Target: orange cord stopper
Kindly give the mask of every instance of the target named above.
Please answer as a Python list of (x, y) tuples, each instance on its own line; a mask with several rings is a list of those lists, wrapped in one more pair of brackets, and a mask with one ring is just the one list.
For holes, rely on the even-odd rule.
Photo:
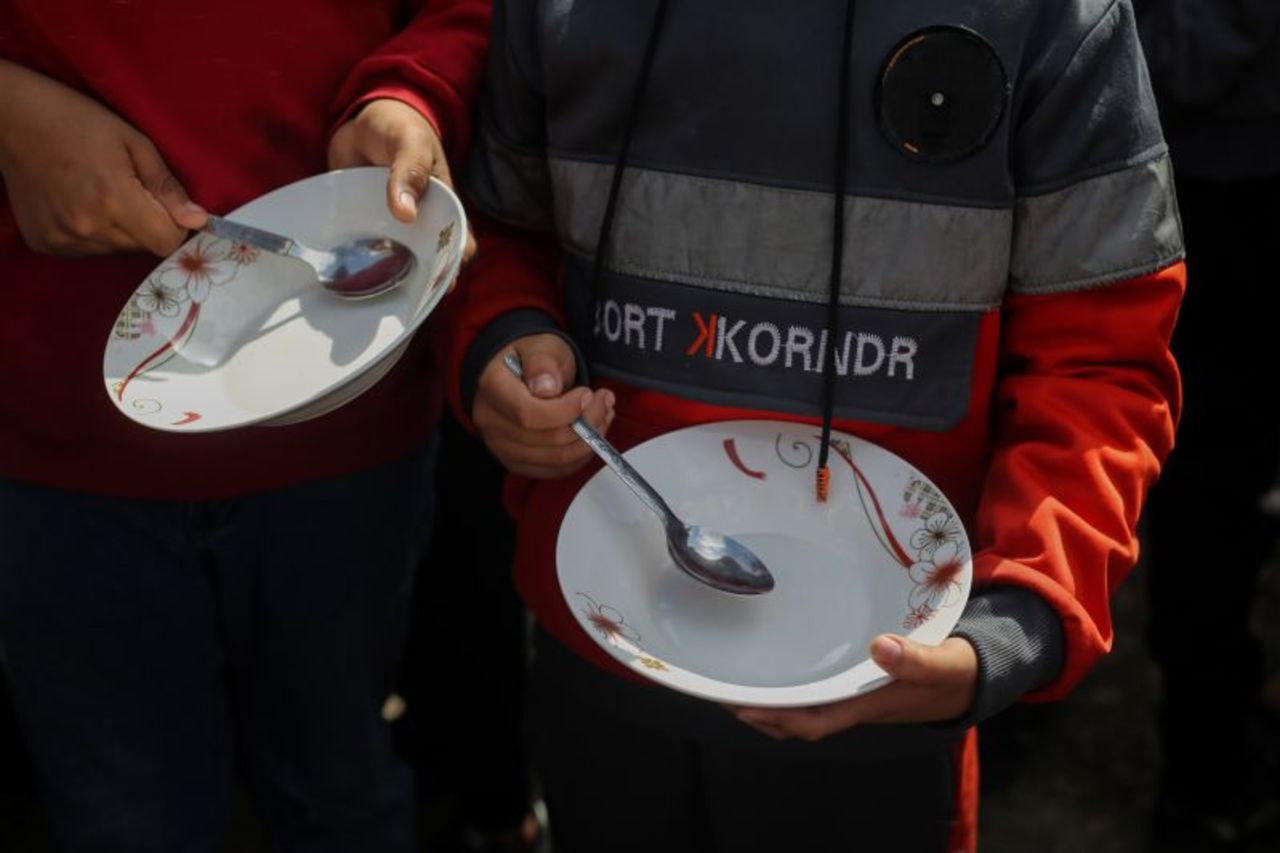
[(830, 469), (825, 465), (818, 468), (816, 472), (816, 494), (818, 502), (826, 503), (828, 499), (830, 488)]

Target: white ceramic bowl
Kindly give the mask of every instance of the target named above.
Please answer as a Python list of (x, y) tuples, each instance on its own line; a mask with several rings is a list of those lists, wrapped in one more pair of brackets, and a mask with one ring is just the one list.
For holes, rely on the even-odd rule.
[(633, 448), (625, 455), (686, 522), (708, 526), (741, 540), (757, 553), (775, 576), (776, 590), (756, 597), (717, 592), (687, 577), (669, 561), (660, 524), (611, 472), (603, 468), (579, 491), (563, 521), (556, 547), (561, 591), (581, 626), (613, 657), (654, 681), (695, 696), (742, 705), (786, 707), (830, 702), (869, 691), (887, 682), (887, 676), (869, 657), (869, 641), (880, 632), (894, 632), (931, 645), (945, 639), (961, 613), (969, 593), (972, 567), (969, 540), (952, 506), (931, 481), (897, 455), (853, 436), (833, 433), (830, 501), (820, 505), (813, 496), (819, 429), (779, 421), (738, 421), (703, 425), (672, 432)]
[(149, 428), (178, 432), (223, 430), (247, 425), (293, 423), (331, 411), (371, 387), (405, 351), (411, 337), (447, 291), (459, 268), (467, 226), (459, 199), (435, 179), (411, 226), (394, 219), (385, 206), (386, 168), (359, 168), (322, 174), (282, 187), (227, 214), (229, 219), (294, 237), (320, 249), (359, 237), (384, 236), (399, 240), (413, 250), (418, 261), (411, 276), (383, 295), (360, 300), (343, 299), (323, 290), (303, 264), (209, 235), (199, 234), (158, 265), (125, 304), (109, 335), (104, 354), (104, 384), (110, 400), (130, 419)]

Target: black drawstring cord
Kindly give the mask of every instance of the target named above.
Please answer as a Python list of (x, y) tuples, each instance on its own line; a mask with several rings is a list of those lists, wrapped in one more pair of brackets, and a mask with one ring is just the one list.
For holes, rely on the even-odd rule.
[(599, 233), (593, 265), (592, 286), (592, 310), (597, 310), (601, 294), (603, 263), (611, 233), (621, 181), (628, 160), (630, 147), (645, 94), (667, 5), (667, 0), (658, 0), (644, 55), (627, 116), (623, 138), (617, 157)]
[[(828, 290), (827, 322), (828, 342), (823, 369), (822, 432), (818, 463), (816, 488), (818, 501), (827, 501), (830, 477), (828, 464), (837, 375), (835, 360), (840, 288), (843, 270), (844, 228), (844, 208), (847, 174), (852, 37), (856, 5), (855, 0), (847, 0), (844, 26), (840, 82), (838, 86), (837, 121), (833, 185), (834, 209), (831, 273)], [(598, 308), (602, 288), (603, 264), (611, 234), (621, 182), (629, 157), (630, 147), (647, 87), (667, 6), (667, 0), (658, 1), (627, 117), (622, 142), (618, 152), (599, 232), (593, 266), (592, 283), (593, 311)]]
[(848, 0), (846, 5), (840, 82), (838, 87), (837, 120), (833, 190), (834, 204), (831, 274), (828, 288), (826, 357), (823, 366), (822, 430), (816, 479), (816, 495), (818, 501), (825, 502), (829, 495), (830, 474), (828, 464), (831, 431), (834, 413), (837, 372), (835, 366), (839, 312), (839, 300), (843, 266), (845, 197), (846, 187), (852, 40), (856, 0)]

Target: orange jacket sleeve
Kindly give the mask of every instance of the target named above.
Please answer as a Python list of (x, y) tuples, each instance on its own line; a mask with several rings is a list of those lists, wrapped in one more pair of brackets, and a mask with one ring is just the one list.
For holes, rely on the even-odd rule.
[(1007, 583), (1030, 588), (1047, 600), (1062, 618), (1067, 654), (1059, 677), (1026, 697), (1030, 700), (1060, 698), (1076, 684), (1113, 642), (1108, 597), (1137, 561), (1137, 521), (1144, 498), (1172, 447), (1181, 400), (1178, 371), (1168, 346), (1185, 282), (1185, 266), (1179, 261), (1152, 275), (1068, 293), (1012, 296), (1005, 305), (1001, 343), (1001, 374), (995, 399), (998, 434), (978, 510), (975, 576), (981, 583)]

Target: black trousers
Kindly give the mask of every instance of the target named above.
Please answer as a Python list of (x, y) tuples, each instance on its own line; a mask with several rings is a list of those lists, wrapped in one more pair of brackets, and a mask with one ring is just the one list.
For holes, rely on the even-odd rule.
[(738, 722), (721, 706), (659, 687), (625, 681), (586, 663), (544, 632), (536, 631), (526, 723), (532, 754), (547, 805), (555, 853), (825, 853), (944, 851), (953, 815), (955, 772), (950, 750), (960, 732), (926, 726), (864, 726), (818, 742), (775, 741)]
[(143, 501), (69, 493), (0, 479), (0, 655), (59, 848), (70, 853), (214, 853), (226, 831), (236, 770), (243, 774), (275, 848), (286, 853), (409, 853), (413, 849), (412, 770), (396, 758), (380, 709), (400, 660), (412, 575), (428, 536), (435, 447), (430, 446), (378, 469), (225, 501)]

